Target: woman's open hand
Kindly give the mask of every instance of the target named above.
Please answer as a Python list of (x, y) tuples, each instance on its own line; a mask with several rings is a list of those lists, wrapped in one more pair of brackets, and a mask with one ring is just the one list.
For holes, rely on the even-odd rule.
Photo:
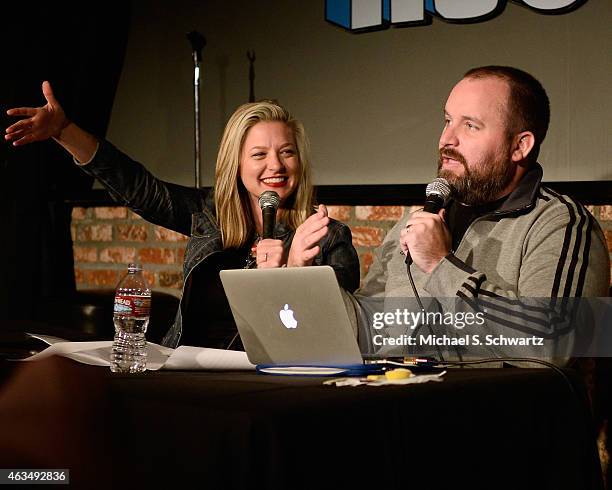
[(50, 83), (46, 81), (42, 83), (42, 92), (48, 104), (38, 108), (26, 107), (15, 108), (7, 110), (7, 114), (11, 116), (26, 116), (7, 128), (5, 138), (8, 141), (12, 141), (14, 146), (19, 146), (52, 138), (58, 138), (61, 132), (69, 123), (61, 106), (54, 96)]

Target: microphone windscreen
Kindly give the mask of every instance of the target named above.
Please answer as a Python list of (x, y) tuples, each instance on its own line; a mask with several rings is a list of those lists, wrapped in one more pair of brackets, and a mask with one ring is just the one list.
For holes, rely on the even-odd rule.
[(451, 188), (448, 182), (442, 178), (435, 178), (426, 188), (426, 199), (423, 210), (430, 213), (437, 214), (446, 204), (451, 194)]
[(259, 197), (259, 205), (262, 210), (269, 207), (273, 208), (274, 210), (278, 209), (280, 202), (279, 194), (274, 191), (264, 191)]
[(266, 239), (274, 237), (274, 233), (276, 214), (280, 201), (279, 195), (274, 191), (264, 191), (259, 198), (259, 204), (262, 211), (262, 238)]
[(450, 198), (452, 191), (450, 185), (446, 179), (439, 177), (428, 184), (426, 188), (426, 197), (429, 197), (431, 195), (437, 195), (442, 199), (444, 203)]

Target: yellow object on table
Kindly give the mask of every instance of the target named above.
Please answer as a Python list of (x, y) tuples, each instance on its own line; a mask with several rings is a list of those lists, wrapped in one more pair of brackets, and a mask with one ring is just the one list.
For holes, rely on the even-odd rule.
[(414, 374), (409, 369), (403, 368), (398, 368), (385, 372), (385, 377), (390, 380), (405, 379), (410, 377)]

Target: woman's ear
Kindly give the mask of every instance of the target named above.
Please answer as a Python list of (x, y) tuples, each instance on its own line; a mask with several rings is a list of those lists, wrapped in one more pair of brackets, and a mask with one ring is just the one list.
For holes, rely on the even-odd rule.
[(532, 132), (528, 131), (524, 131), (516, 135), (513, 140), (512, 153), (511, 157), (513, 162), (520, 162), (527, 159), (527, 157), (533, 148), (535, 144), (535, 138)]

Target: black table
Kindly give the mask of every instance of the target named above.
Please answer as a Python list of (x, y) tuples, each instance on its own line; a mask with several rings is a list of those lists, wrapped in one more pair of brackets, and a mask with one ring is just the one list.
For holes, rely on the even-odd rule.
[[(242, 488), (390, 488), (586, 489), (601, 488), (596, 449), (583, 386), (573, 371), (565, 370), (566, 378), (549, 369), (453, 369), (441, 383), (382, 387), (324, 387), (320, 378), (266, 376), (248, 372), (149, 372), (143, 375), (112, 375), (107, 369), (84, 366), (62, 358), (30, 364), (4, 383), (0, 398), (0, 433), (22, 434), (29, 418), (21, 412), (27, 405), (36, 419), (36, 430), (19, 439), (19, 445), (39, 447), (37, 455), (12, 451), (7, 462), (18, 464), (45, 464), (71, 468), (72, 487), (99, 488), (155, 487), (223, 489)], [(45, 388), (36, 389), (36, 381), (43, 381)]]

